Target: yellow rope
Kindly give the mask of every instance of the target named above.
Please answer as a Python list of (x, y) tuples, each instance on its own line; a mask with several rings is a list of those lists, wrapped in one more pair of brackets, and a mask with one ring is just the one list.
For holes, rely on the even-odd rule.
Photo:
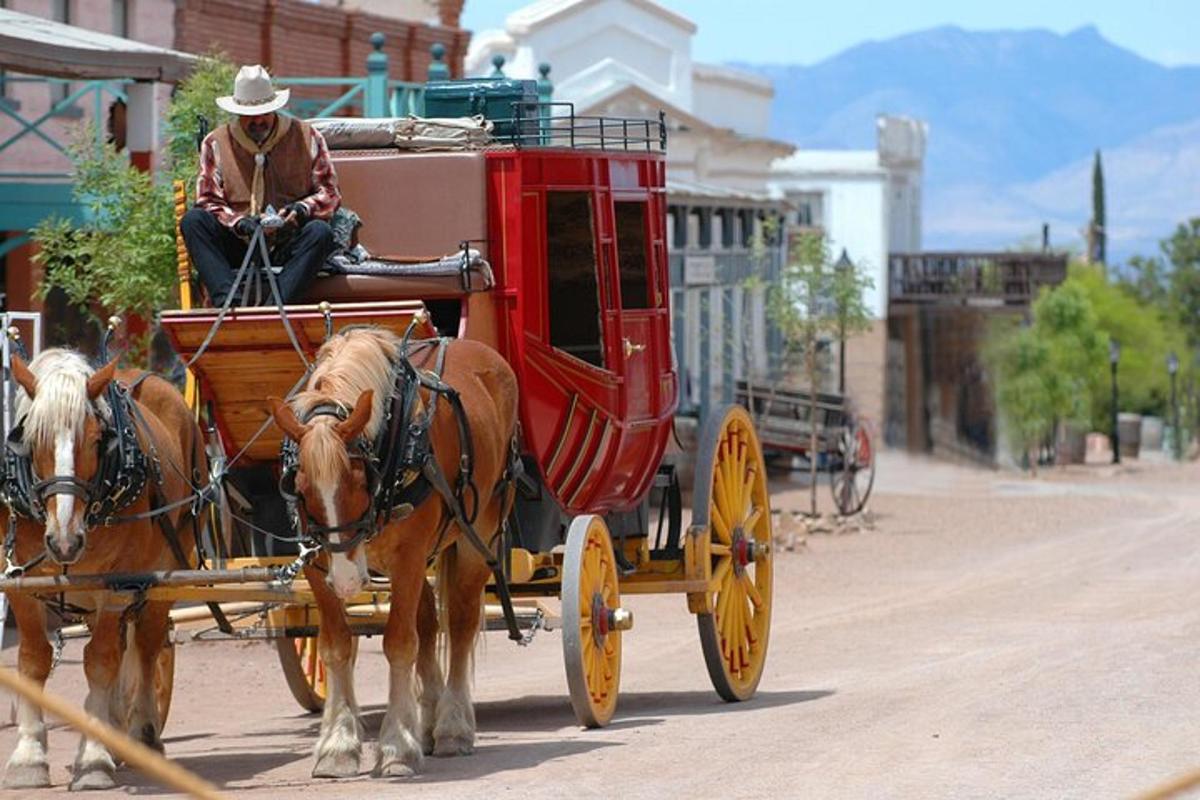
[(1200, 768), (1169, 780), (1143, 793), (1137, 795), (1135, 800), (1166, 800), (1194, 788), (1200, 787)]
[(203, 800), (225, 800), (228, 796), (219, 792), (216, 787), (167, 759), (157, 752), (72, 705), (59, 696), (49, 693), (32, 681), (7, 668), (0, 667), (0, 685), (27, 699), (54, 716), (60, 718), (89, 738), (98, 741), (127, 763), (165, 786)]

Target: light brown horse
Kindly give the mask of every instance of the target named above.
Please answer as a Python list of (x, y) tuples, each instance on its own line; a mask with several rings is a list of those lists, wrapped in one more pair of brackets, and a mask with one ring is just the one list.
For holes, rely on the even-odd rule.
[[(442, 529), (449, 508), (435, 491), (407, 517), (390, 522), (365, 544), (323, 556), (306, 570), (321, 612), (319, 647), (329, 675), (329, 689), (315, 755), (314, 777), (341, 777), (358, 773), (361, 750), (361, 733), (353, 687), (350, 632), (344, 613), (344, 601), (363, 588), (370, 569), (390, 576), (391, 606), (383, 643), (390, 667), (388, 706), (381, 729), (374, 776), (409, 776), (419, 770), (423, 753), (446, 756), (470, 753), (474, 748), (475, 718), (470, 694), (471, 660), (481, 618), (483, 591), (491, 573), (484, 556), (464, 539), (457, 525)], [(272, 398), (271, 411), (280, 428), (300, 445), (295, 488), (312, 523), (334, 528), (366, 518), (373, 504), (368, 468), (355, 443), (375, 441), (393, 392), (393, 365), (402, 344), (396, 335), (378, 328), (355, 328), (335, 336), (321, 348), (307, 387), (289, 405)], [(492, 542), (513, 500), (504, 480), (517, 418), (517, 387), (514, 373), (497, 352), (478, 342), (454, 340), (446, 344), (443, 380), (460, 393), (473, 447), (473, 474), (478, 496), (474, 527), (484, 542)], [(437, 404), (429, 430), (432, 453), (452, 486), (459, 475), (461, 450), (458, 424), (450, 401)], [(439, 550), (438, 595), (449, 638), (449, 677), (445, 687), (433, 644), (436, 620), (425, 601), (427, 559)], [(418, 369), (432, 369), (437, 361), (430, 348), (411, 358)], [(430, 392), (421, 389), (422, 415), (431, 401)], [(328, 534), (335, 545), (349, 532)], [(418, 702), (414, 666), (421, 685)]]
[[(152, 496), (165, 505), (181, 502), (166, 514), (185, 558), (194, 566), (195, 546), (188, 499), (196, 481), (207, 481), (208, 471), (201, 432), (179, 392), (167, 382), (151, 376), (138, 383), (130, 401), (138, 410), (131, 415), (140, 449), (147, 454), (148, 477), (140, 496), (110, 525), (99, 524), (89, 529), (89, 490), (102, 463), (100, 450), (115, 419), (105, 391), (115, 378), (129, 385), (142, 374), (115, 370), (115, 360), (95, 372), (79, 353), (53, 348), (37, 356), (30, 365), (13, 358), (13, 375), (23, 391), (16, 408), (35, 479), (43, 480), (39, 491), (46, 524), (18, 517), (13, 561), (28, 566), (27, 575), (53, 575), (69, 564), (74, 574), (129, 573), (178, 568), (179, 561), (155, 518), (124, 519), (151, 511)], [(153, 686), (154, 665), (167, 637), (171, 602), (153, 601), (127, 613), (125, 598), (106, 592), (67, 593), (65, 602), (82, 610), (92, 632), (83, 654), (88, 693), (84, 708), (96, 717), (126, 726), (131, 736), (161, 750), (161, 727)], [(18, 742), (5, 770), (4, 785), (10, 789), (49, 786), (46, 730), (40, 707), (21, 699), (18, 705)], [(43, 599), (15, 592), (8, 596), (19, 630), (19, 670), (25, 677), (44, 685), (52, 667), (52, 649), (46, 635), (47, 611)], [(113, 787), (114, 761), (102, 743), (82, 738), (75, 761), (71, 789), (99, 789)], [(135, 688), (130, 707), (122, 708), (121, 686), (127, 678)], [(158, 476), (150, 462), (155, 454), (162, 467)]]

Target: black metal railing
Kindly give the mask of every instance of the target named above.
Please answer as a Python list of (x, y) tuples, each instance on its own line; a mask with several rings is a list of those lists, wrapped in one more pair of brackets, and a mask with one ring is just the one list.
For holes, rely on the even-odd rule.
[(1065, 254), (1008, 252), (924, 252), (920, 253), (892, 254), (889, 258), (889, 302), (894, 303), (1009, 305), (1027, 305), (1033, 301), (1042, 287), (1059, 285), (1067, 277), (1067, 258)]
[(631, 118), (576, 114), (573, 102), (534, 103), (514, 102), (512, 118), (492, 119), (494, 127), (492, 136), (495, 141), (521, 148), (544, 148), (548, 147), (613, 151), (666, 151), (667, 129), (664, 112), (660, 111), (657, 118)]

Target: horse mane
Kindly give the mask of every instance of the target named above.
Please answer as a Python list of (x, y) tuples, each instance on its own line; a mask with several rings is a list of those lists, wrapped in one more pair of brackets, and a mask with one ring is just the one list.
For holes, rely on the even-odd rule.
[[(87, 398), (87, 381), (94, 371), (86, 358), (77, 352), (60, 348), (51, 348), (40, 353), (28, 366), (37, 379), (36, 397), (32, 401), (23, 390), (18, 390), (17, 419), (24, 418), (24, 442), (32, 446), (44, 447), (52, 446), (57, 432), (63, 429), (72, 429), (77, 440), (82, 435), (84, 423), (92, 405)], [(95, 403), (103, 420), (111, 422), (111, 413), (102, 395)]]
[[(387, 329), (375, 327), (357, 327), (335, 335), (319, 349), (314, 370), (306, 389), (295, 396), (289, 405), (302, 418), (317, 406), (331, 403), (339, 405), (348, 413), (365, 390), (374, 392), (370, 419), (364, 429), (364, 434), (371, 442), (377, 437), (384, 415), (384, 405), (391, 398), (393, 360), (399, 351), (401, 338)], [(349, 459), (345, 445), (334, 432), (332, 424), (317, 423), (305, 437), (305, 447), (300, 450), (301, 468), (317, 482), (332, 481), (349, 469)]]

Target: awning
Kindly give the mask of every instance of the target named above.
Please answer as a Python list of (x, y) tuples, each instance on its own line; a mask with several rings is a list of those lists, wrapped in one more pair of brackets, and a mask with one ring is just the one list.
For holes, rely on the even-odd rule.
[(187, 76), (197, 59), (194, 55), (69, 25), (9, 10), (0, 10), (0, 67), (23, 73), (75, 79), (112, 79), (123, 78), (152, 81), (175, 82)]

